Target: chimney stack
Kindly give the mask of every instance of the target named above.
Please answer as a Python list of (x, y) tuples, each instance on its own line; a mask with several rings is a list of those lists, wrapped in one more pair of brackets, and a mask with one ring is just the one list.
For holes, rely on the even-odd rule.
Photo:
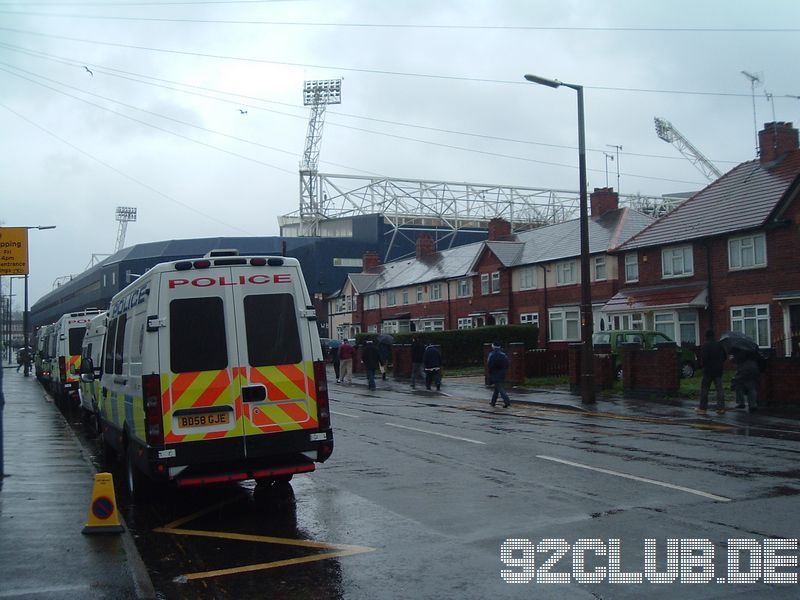
[(510, 237), (511, 233), (511, 225), (509, 221), (501, 218), (492, 218), (488, 224), (488, 241), (498, 241)]
[(369, 251), (363, 255), (362, 268), (362, 272), (367, 273), (375, 273), (379, 271), (380, 262), (380, 258), (376, 252)]
[(436, 245), (432, 237), (428, 234), (419, 234), (416, 239), (416, 257), (418, 260), (435, 253), (436, 251)]
[(798, 130), (794, 128), (792, 122), (773, 122), (764, 124), (764, 129), (759, 132), (760, 161), (762, 164), (772, 162), (782, 157), (786, 153), (798, 149)]
[(609, 211), (619, 209), (619, 200), (618, 193), (614, 191), (610, 186), (605, 188), (595, 188), (593, 192), (590, 196), (591, 217), (599, 217)]

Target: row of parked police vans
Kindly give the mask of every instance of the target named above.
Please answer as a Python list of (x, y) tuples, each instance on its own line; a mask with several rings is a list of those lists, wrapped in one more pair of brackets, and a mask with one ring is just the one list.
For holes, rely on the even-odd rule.
[(282, 257), (243, 257), (236, 250), (213, 251), (202, 258), (158, 264), (112, 298), (108, 311), (92, 309), (65, 314), (56, 322), (37, 331), (35, 362), (37, 376), (61, 403), (79, 406), (100, 436), (107, 459), (118, 458), (126, 464), (126, 484), (133, 495), (155, 482), (170, 482), (182, 486), (251, 479), (266, 483), (289, 480), (294, 473), (314, 471), (314, 463), (326, 461), (333, 449), (325, 368), (313, 309), (297, 259)]

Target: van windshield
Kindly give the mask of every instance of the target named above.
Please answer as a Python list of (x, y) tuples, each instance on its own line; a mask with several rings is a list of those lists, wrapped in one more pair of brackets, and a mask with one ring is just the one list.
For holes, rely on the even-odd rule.
[(219, 370), (227, 368), (228, 360), (223, 303), (222, 297), (204, 297), (202, 298), (178, 299), (170, 301), (170, 362), (173, 373)]
[(249, 365), (253, 367), (299, 363), (302, 359), (301, 347), (294, 299), (291, 294), (261, 294), (245, 296), (244, 301), (245, 322)]

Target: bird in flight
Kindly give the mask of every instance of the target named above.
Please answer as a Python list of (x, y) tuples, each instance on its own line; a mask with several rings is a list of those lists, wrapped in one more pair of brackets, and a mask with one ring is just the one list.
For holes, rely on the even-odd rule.
[(241, 115), (242, 114), (247, 114), (248, 110), (238, 109)]
[(87, 66), (83, 66), (84, 70), (87, 71), (93, 78), (93, 73)]

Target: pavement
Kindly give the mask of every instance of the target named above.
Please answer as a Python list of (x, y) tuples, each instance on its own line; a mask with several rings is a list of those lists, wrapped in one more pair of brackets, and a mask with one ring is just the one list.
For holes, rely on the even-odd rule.
[(82, 535), (92, 497), (95, 470), (86, 451), (51, 399), (32, 375), (26, 378), (13, 367), (2, 368), (2, 388), (5, 404), (0, 421), (3, 446), (3, 471), (5, 476), (0, 483), (0, 598), (51, 599), (76, 598), (155, 598), (153, 588), (130, 533)]
[[(153, 587), (130, 533), (85, 535), (81, 533), (88, 516), (95, 471), (88, 452), (70, 428), (53, 402), (33, 376), (26, 378), (12, 367), (2, 368), (2, 388), (6, 405), (0, 413), (0, 424), (4, 453), (0, 457), (5, 475), (0, 484), (0, 598), (156, 598)], [(512, 403), (540, 406), (552, 411), (571, 411), (588, 415), (674, 425), (678, 424), (740, 434), (800, 440), (800, 421), (796, 417), (762, 411), (754, 414), (732, 410), (718, 417), (712, 409), (706, 418), (695, 414), (696, 401), (678, 398), (644, 401), (600, 394), (594, 406), (582, 405), (580, 396), (566, 390), (525, 388), (508, 386)], [(387, 390), (435, 399), (453, 396), (499, 412), (507, 409), (488, 407), (491, 390), (484, 385), (483, 377), (444, 377), (441, 392), (425, 390), (423, 384), (412, 390), (407, 380), (394, 380), (390, 374), (387, 380), (378, 379), (375, 395)], [(350, 387), (335, 383), (332, 368), (328, 376), (333, 399)], [(352, 388), (366, 391), (366, 380), (360, 372), (354, 379)]]

